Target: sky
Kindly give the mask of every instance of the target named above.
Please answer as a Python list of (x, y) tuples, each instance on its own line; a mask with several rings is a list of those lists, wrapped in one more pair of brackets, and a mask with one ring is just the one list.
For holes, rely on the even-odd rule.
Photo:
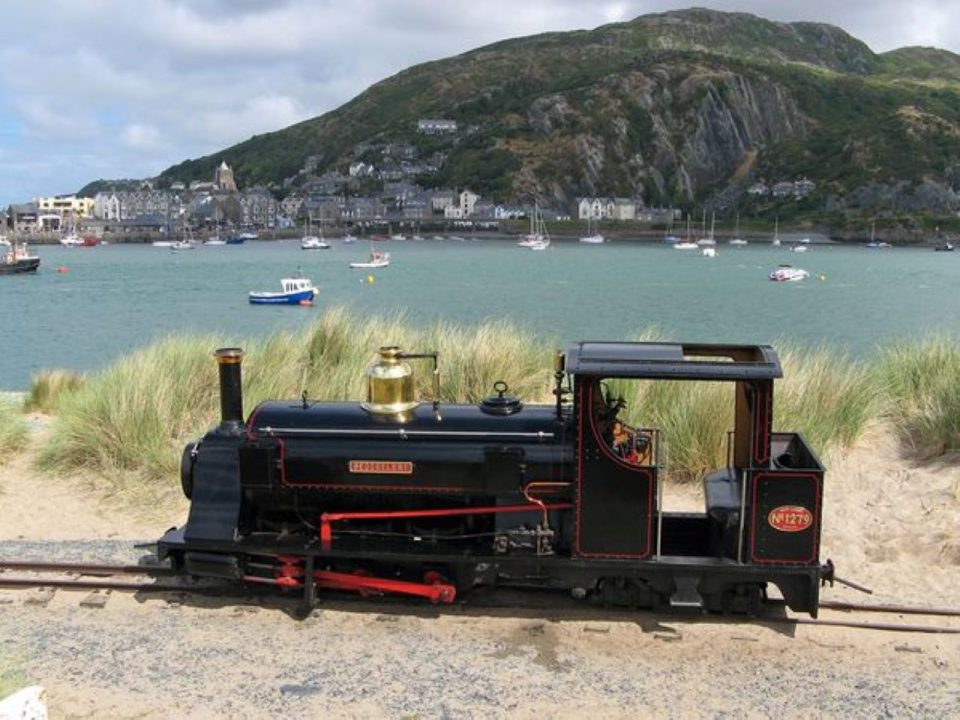
[[(683, 2), (626, 0), (242, 0), (4, 0), (0, 46), (0, 207), (42, 196), (75, 192), (92, 179), (150, 178), (172, 164), (218, 151), (257, 134), (273, 131), (336, 108), (377, 81), (417, 63), (454, 55), (497, 40), (545, 32), (590, 28), (651, 13), (691, 6)], [(953, 0), (808, 0), (802, 3), (755, 0), (698, 1), (695, 5), (725, 11), (749, 12), (772, 20), (826, 22), (841, 27), (879, 52), (910, 45), (932, 46), (960, 53), (960, 3)]]

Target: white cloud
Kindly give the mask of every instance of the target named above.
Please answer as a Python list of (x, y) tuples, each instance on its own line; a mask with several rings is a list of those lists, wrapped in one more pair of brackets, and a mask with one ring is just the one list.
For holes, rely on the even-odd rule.
[[(272, 131), (335, 108), (373, 83), (413, 64), (448, 56), (503, 39), (542, 32), (586, 28), (686, 6), (675, 0), (525, 0), (448, 1), (422, 0), (352, 0), (348, 3), (314, 0), (85, 0), (49, 0), (31, 3), (9, 3), (4, 8), (4, 27), (19, 30), (5, 33), (0, 49), (0, 127), (17, 127), (0, 135), (5, 171), (0, 176), (0, 205), (41, 194), (70, 191), (97, 177), (146, 177), (184, 159), (214, 152), (256, 134)], [(698, 0), (695, 4), (719, 10), (749, 12), (778, 21), (821, 21), (840, 26), (878, 51), (913, 44), (935, 45), (960, 52), (960, 3), (878, 0), (808, 0), (804, 4), (771, 3), (767, 0)]]
[(159, 130), (151, 125), (138, 123), (133, 123), (124, 127), (121, 133), (121, 139), (124, 145), (135, 150), (155, 149), (160, 147), (162, 139)]

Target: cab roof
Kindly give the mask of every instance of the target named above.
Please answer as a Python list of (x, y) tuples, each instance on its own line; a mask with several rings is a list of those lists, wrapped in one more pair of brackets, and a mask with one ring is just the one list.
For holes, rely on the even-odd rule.
[(680, 343), (622, 342), (596, 342), (586, 341), (572, 344), (567, 351), (566, 371), (573, 375), (662, 379), (715, 380), (770, 380), (782, 377), (782, 369), (776, 351), (768, 345), (696, 344)]

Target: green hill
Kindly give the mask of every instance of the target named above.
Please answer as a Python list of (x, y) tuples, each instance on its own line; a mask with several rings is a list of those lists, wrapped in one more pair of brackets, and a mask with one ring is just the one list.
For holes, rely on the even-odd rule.
[[(893, 210), (914, 205), (938, 211), (957, 199), (951, 190), (960, 180), (960, 57), (943, 51), (912, 47), (879, 55), (837, 27), (813, 23), (775, 23), (747, 14), (694, 9), (646, 16), (585, 31), (546, 34), (504, 41), (449, 58), (414, 66), (376, 84), (334, 111), (279, 131), (258, 136), (203, 158), (185, 161), (163, 172), (161, 181), (209, 179), (221, 159), (231, 164), (241, 185), (297, 183), (307, 158), (315, 158), (317, 174), (363, 159), (378, 160), (387, 142), (413, 145), (422, 158), (439, 151), (446, 158), (439, 172), (420, 178), (426, 185), (467, 185), (489, 197), (564, 203), (579, 195), (642, 196), (649, 204), (700, 202), (757, 179), (770, 183), (807, 176), (819, 186), (807, 205), (843, 207), (850, 192), (877, 193)], [(430, 137), (415, 133), (418, 118), (450, 118), (459, 122), (456, 136)]]

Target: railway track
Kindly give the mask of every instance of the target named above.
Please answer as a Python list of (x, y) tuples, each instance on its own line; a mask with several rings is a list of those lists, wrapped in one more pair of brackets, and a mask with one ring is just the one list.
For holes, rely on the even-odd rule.
[[(82, 563), (60, 563), (25, 561), (0, 561), (0, 589), (23, 590), (35, 588), (98, 591), (103, 590), (139, 593), (168, 593), (209, 594), (213, 592), (230, 592), (222, 586), (196, 585), (179, 582), (156, 582), (164, 578), (182, 580), (183, 576), (164, 565), (129, 565)], [(818, 618), (779, 616), (756, 618), (761, 622), (779, 624), (846, 628), (907, 633), (940, 634), (960, 634), (960, 625), (931, 625), (895, 622), (879, 622), (846, 618), (822, 617)], [(960, 608), (881, 603), (860, 603), (827, 600), (820, 603), (820, 610), (831, 613), (875, 615), (879, 614), (918, 617), (960, 618)], [(491, 607), (505, 607), (501, 604), (481, 601), (469, 604), (475, 608)], [(140, 577), (142, 581), (113, 580), (117, 577)], [(18, 576), (9, 576), (9, 572), (15, 572)]]

